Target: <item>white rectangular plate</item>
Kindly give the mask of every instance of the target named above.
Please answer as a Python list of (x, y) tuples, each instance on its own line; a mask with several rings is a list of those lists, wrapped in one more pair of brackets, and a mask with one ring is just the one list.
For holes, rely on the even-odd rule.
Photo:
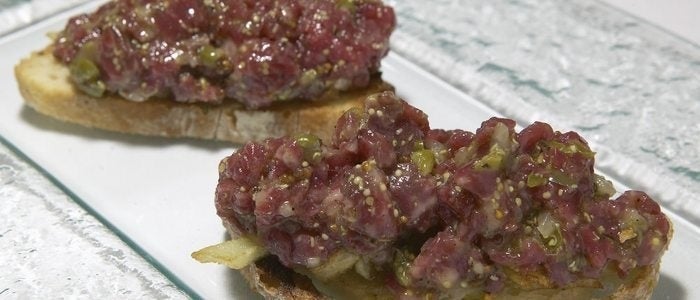
[[(0, 101), (0, 135), (39, 167), (80, 204), (89, 209), (133, 247), (181, 287), (196, 296), (215, 299), (230, 298), (248, 299), (252, 294), (238, 274), (220, 266), (199, 264), (190, 258), (190, 253), (204, 246), (220, 242), (224, 237), (224, 230), (215, 212), (213, 197), (218, 175), (217, 166), (220, 159), (232, 153), (234, 144), (189, 140), (178, 140), (122, 135), (65, 124), (43, 116), (24, 106), (13, 75), (13, 67), (22, 57), (49, 44), (46, 32), (60, 30), (68, 17), (80, 11), (94, 9), (95, 3), (65, 13), (1, 39), (0, 52), (3, 56), (0, 66), (1, 77), (0, 88), (4, 95)], [(482, 121), (498, 113), (450, 86), (397, 55), (392, 54), (383, 61), (384, 78), (395, 86), (399, 94), (428, 114), (433, 128), (462, 128), (474, 131)], [(675, 225), (675, 238), (663, 262), (661, 280), (654, 297), (658, 299), (700, 299), (700, 288), (694, 279), (700, 278), (700, 260), (695, 259), (694, 249), (700, 249), (700, 231), (697, 226), (668, 212)]]

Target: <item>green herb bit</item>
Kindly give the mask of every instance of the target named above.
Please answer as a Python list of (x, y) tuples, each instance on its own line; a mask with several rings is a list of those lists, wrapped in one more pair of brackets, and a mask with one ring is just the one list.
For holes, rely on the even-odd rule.
[(418, 168), (420, 173), (425, 176), (431, 173), (433, 169), (435, 164), (434, 155), (431, 150), (423, 149), (424, 150), (413, 151), (411, 154), (411, 160)]

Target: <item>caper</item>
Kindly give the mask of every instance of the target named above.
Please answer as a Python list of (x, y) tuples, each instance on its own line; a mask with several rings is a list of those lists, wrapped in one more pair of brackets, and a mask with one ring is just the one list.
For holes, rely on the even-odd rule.
[(309, 148), (313, 148), (315, 149), (320, 147), (320, 139), (316, 136), (312, 134), (305, 133), (301, 134), (300, 134), (295, 137), (295, 142), (300, 146), (305, 149)]
[(295, 182), (295, 177), (288, 174), (284, 174), (279, 177), (279, 179), (280, 183), (285, 184), (291, 184)]
[(216, 48), (211, 45), (204, 45), (199, 49), (198, 54), (201, 64), (207, 67), (216, 67), (218, 61), (221, 57), (221, 53)]
[(312, 83), (316, 79), (318, 75), (316, 70), (314, 69), (309, 69), (303, 73), (298, 82), (302, 85), (308, 85)]
[(420, 173), (425, 176), (431, 173), (434, 167), (435, 162), (434, 159), (434, 155), (431, 150), (423, 149), (424, 150), (413, 151), (411, 154), (411, 160), (418, 168)]
[(319, 138), (313, 134), (303, 133), (305, 134), (300, 134), (295, 137), (295, 143), (303, 149), (304, 155), (304, 159), (308, 162), (315, 162), (322, 157), (316, 153), (320, 153), (321, 142)]

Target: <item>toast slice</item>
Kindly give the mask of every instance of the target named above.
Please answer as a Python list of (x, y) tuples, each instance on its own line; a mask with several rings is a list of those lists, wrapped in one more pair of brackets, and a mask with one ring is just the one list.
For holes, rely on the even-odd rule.
[[(252, 289), (259, 293), (266, 299), (301, 299), (305, 300), (336, 299), (359, 299), (376, 300), (393, 299), (393, 295), (381, 284), (381, 280), (369, 281), (351, 270), (327, 282), (312, 279), (284, 266), (273, 255), (269, 255), (239, 270)], [(482, 294), (466, 300), (513, 300), (517, 299), (530, 300), (557, 299), (609, 299), (613, 300), (634, 299), (650, 299), (659, 278), (660, 261), (653, 265), (640, 267), (631, 272), (624, 280), (619, 279), (614, 270), (608, 269), (600, 280), (581, 280), (574, 282), (563, 288), (553, 288), (551, 283), (547, 282), (543, 274), (511, 274), (503, 292), (496, 295)], [(234, 238), (239, 235), (231, 225), (224, 223), (229, 233)]]
[[(672, 237), (672, 225), (654, 200), (641, 191), (625, 191), (614, 200), (615, 191), (612, 183), (593, 171), (594, 153), (577, 133), (555, 131), (545, 123), (534, 123), (516, 134), (514, 120), (494, 118), (488, 120), (470, 137), (463, 131), (431, 130), (426, 116), (390, 92), (367, 97), (364, 112), (349, 111), (339, 119), (333, 144), (324, 148), (305, 139), (287, 137), (244, 146), (220, 163), (215, 206), (232, 240), (194, 252), (192, 256), (201, 262), (218, 262), (243, 271), (252, 286), (268, 299), (285, 299), (287, 294), (295, 295), (294, 281), (287, 281), (284, 294), (278, 293), (281, 280), (270, 280), (279, 273), (289, 277), (307, 275), (321, 294), (340, 299), (384, 299), (389, 298), (454, 299), (649, 299), (658, 280), (660, 260)], [(383, 244), (374, 252), (367, 251), (351, 243), (380, 240)], [(367, 144), (384, 146), (387, 151), (367, 150)], [(267, 251), (279, 256), (258, 261)], [(510, 215), (503, 212), (513, 207), (523, 207)], [(417, 230), (420, 221), (435, 223)], [(280, 262), (273, 270), (268, 267), (276, 258)], [(560, 170), (562, 162), (568, 163), (566, 172)], [(461, 145), (454, 140), (470, 138)], [(335, 167), (335, 175), (324, 175)], [(605, 225), (617, 229), (607, 233)], [(411, 207), (428, 207), (417, 212)]]
[(35, 52), (20, 62), (15, 68), (15, 73), (21, 93), (27, 105), (41, 113), (60, 120), (84, 126), (125, 133), (152, 136), (196, 138), (229, 141), (238, 143), (303, 132), (311, 132), (323, 139), (329, 139), (336, 120), (344, 111), (352, 107), (360, 106), (367, 95), (387, 90), (394, 90), (391, 85), (382, 81), (380, 76), (375, 76), (367, 88), (345, 92), (329, 92), (316, 101), (299, 102), (295, 101), (281, 103), (265, 109), (255, 110), (248, 110), (240, 103), (230, 100), (219, 105), (178, 103), (167, 99), (153, 99), (142, 102), (129, 101), (115, 95), (109, 95), (102, 98), (94, 98), (79, 91), (70, 81), (68, 68), (55, 59), (50, 46), (40, 51)]

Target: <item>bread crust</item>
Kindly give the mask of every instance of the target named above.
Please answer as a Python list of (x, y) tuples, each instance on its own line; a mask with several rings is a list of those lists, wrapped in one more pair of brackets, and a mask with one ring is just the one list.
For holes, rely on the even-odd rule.
[[(323, 299), (356, 299), (381, 300), (394, 298), (390, 292), (378, 280), (372, 281), (366, 280), (351, 270), (329, 282), (322, 283), (311, 279), (284, 266), (273, 256), (268, 256), (248, 266), (240, 271), (251, 287), (266, 299), (302, 299), (306, 300)], [(607, 270), (600, 283), (596, 280), (581, 280), (574, 282), (563, 288), (553, 288), (550, 283), (535, 283), (537, 280), (508, 280), (504, 292), (494, 295), (486, 294), (466, 299), (501, 300), (543, 300), (559, 299), (563, 300), (582, 299), (599, 299), (622, 300), (650, 299), (659, 278), (660, 260), (653, 265), (639, 267), (631, 271), (624, 280), (620, 280), (612, 269)], [(230, 236), (234, 238), (242, 234), (224, 220), (223, 224)], [(669, 233), (669, 241), (672, 236), (672, 229)], [(522, 277), (529, 277), (534, 274), (527, 274)]]
[(309, 278), (283, 266), (274, 256), (268, 256), (240, 270), (239, 271), (248, 282), (251, 287), (267, 299), (297, 299), (302, 300), (329, 299), (316, 289), (312, 282)]
[(70, 80), (68, 68), (55, 59), (50, 46), (42, 50), (35, 52), (21, 61), (14, 69), (20, 91), (27, 105), (41, 113), (60, 120), (85, 126), (118, 132), (150, 136), (183, 137), (229, 141), (237, 143), (305, 132), (313, 133), (328, 141), (332, 134), (334, 124), (341, 113), (352, 107), (360, 106), (367, 95), (387, 90), (394, 90), (391, 85), (382, 81), (379, 76), (374, 77), (367, 88), (345, 92), (328, 92), (316, 101), (295, 101), (279, 103), (269, 108), (257, 110), (249, 110), (236, 101), (228, 100), (218, 105), (195, 103), (180, 103), (166, 99), (152, 99), (142, 102), (129, 101), (114, 95), (97, 98), (85, 94), (76, 89)]

